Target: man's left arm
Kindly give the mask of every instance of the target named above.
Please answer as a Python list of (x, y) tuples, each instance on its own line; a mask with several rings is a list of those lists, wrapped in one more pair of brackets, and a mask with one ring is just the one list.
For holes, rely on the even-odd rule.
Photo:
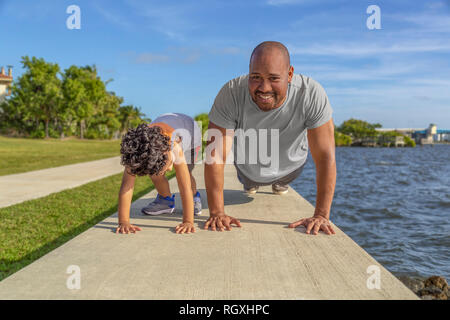
[(314, 235), (318, 234), (319, 230), (323, 231), (327, 234), (333, 234), (335, 233), (329, 221), (330, 215), (330, 211), (335, 189), (336, 179), (335, 145), (334, 134), (334, 126), (332, 119), (318, 128), (308, 129), (307, 134), (309, 147), (316, 167), (316, 180), (317, 188), (316, 205), (313, 217), (309, 218), (305, 218), (290, 224), (289, 227), (294, 228), (300, 225), (305, 226), (308, 234), (312, 231)]

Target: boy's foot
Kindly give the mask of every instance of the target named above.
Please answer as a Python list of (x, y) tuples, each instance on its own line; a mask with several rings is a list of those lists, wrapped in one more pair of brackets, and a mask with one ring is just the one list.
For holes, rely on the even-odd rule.
[(147, 215), (157, 215), (165, 213), (171, 213), (175, 210), (175, 205), (174, 201), (175, 195), (172, 195), (172, 197), (163, 197), (158, 194), (156, 199), (145, 207), (141, 209), (141, 212)]
[(255, 186), (255, 187), (248, 188), (248, 189), (244, 187), (244, 192), (250, 195), (252, 194), (256, 194), (257, 190), (258, 192), (259, 186)]
[(272, 185), (272, 190), (274, 194), (281, 195), (286, 194), (288, 191), (288, 185), (284, 185), (279, 183), (276, 183)]
[(194, 215), (199, 216), (197, 215), (201, 215), (202, 211), (202, 207), (201, 198), (199, 191), (197, 191), (197, 192), (194, 196)]

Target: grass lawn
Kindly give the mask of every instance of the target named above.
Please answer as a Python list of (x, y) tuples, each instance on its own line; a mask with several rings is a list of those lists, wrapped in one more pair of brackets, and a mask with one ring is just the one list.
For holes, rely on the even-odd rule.
[[(49, 195), (49, 196), (0, 209), (0, 281), (5, 278), (73, 238), (117, 211), (118, 201), (118, 193), (121, 185), (122, 173), (75, 188)], [(137, 177), (135, 186), (133, 200), (134, 201), (151, 191), (154, 187), (149, 177)], [(176, 175), (174, 169), (167, 177), (171, 178)]]
[(91, 140), (69, 139), (64, 140), (54, 139), (43, 140), (35, 139), (9, 138), (0, 136), (0, 176), (48, 168), (88, 161), (103, 159), (120, 155), (120, 140)]

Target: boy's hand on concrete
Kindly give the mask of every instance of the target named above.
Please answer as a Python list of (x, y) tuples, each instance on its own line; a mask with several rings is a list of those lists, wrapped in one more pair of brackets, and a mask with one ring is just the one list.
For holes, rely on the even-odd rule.
[(141, 231), (141, 228), (140, 228), (129, 223), (119, 223), (119, 225), (116, 230), (116, 233), (124, 233), (129, 234), (130, 232), (132, 233), (136, 233), (136, 231)]
[(294, 228), (298, 226), (302, 225), (307, 228), (306, 229), (306, 234), (310, 234), (311, 230), (313, 230), (313, 235), (317, 235), (319, 231), (320, 230), (329, 235), (335, 234), (335, 232), (331, 225), (329, 220), (321, 216), (316, 216), (309, 218), (304, 218), (292, 223), (287, 227), (292, 228)]
[(175, 230), (177, 234), (190, 233), (195, 233), (195, 229), (193, 223), (189, 222), (183, 222), (175, 228)]
[(235, 226), (241, 227), (240, 221), (237, 219), (227, 215), (223, 213), (224, 214), (211, 215), (209, 219), (206, 222), (204, 228), (206, 231), (210, 226), (212, 231), (221, 231), (225, 230), (230, 231), (232, 230), (231, 225), (232, 224), (237, 225)]

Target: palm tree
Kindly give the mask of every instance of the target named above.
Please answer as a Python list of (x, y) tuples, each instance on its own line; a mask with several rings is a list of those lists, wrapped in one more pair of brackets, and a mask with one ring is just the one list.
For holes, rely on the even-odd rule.
[(142, 122), (146, 120), (151, 120), (149, 119), (144, 119), (145, 115), (141, 112), (140, 108), (136, 107), (132, 105), (127, 105), (119, 107), (119, 114), (120, 124), (121, 122), (120, 131), (122, 137), (130, 128), (134, 128)]

